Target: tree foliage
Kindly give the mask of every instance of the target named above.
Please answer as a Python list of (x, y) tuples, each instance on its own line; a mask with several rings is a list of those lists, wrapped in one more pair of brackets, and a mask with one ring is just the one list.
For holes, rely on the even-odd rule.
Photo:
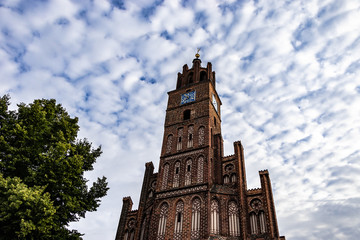
[[(5, 198), (10, 196), (17, 201), (23, 202), (18, 207), (19, 214), (9, 214), (18, 206), (14, 203), (12, 208), (1, 207), (0, 218), (0, 236), (11, 228), (15, 232), (23, 228), (27, 231), (21, 231), (26, 239), (80, 239), (80, 234), (76, 231), (70, 231), (66, 227), (70, 222), (79, 220), (88, 211), (95, 211), (99, 205), (101, 197), (105, 196), (108, 189), (105, 177), (100, 178), (88, 188), (84, 172), (93, 170), (93, 165), (102, 152), (100, 147), (94, 149), (87, 139), (78, 140), (77, 135), (79, 128), (77, 118), (71, 118), (63, 107), (54, 100), (36, 100), (32, 103), (27, 105), (22, 103), (18, 105), (18, 111), (9, 111), (9, 96), (5, 95), (0, 100), (0, 169), (3, 192), (1, 196)], [(31, 220), (26, 217), (26, 213), (44, 215), (44, 221)], [(39, 212), (36, 204), (31, 204), (34, 208), (27, 208), (32, 201), (36, 201), (36, 199), (44, 201), (37, 203), (44, 205), (43, 212)], [(3, 220), (3, 216), (8, 216), (8, 220)], [(32, 197), (27, 199), (24, 195)]]

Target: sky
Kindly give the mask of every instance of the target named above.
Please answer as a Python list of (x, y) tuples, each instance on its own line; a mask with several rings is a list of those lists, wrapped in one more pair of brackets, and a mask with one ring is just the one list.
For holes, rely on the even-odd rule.
[(280, 234), (291, 240), (311, 239), (357, 239), (360, 234), (360, 146), (360, 1), (354, 0), (244, 0), (240, 1), (230, 0), (75, 0), (0, 0), (0, 95), (10, 94), (13, 110), (19, 102), (30, 103), (35, 99), (53, 98), (64, 106), (71, 116), (79, 118), (79, 138), (86, 138), (96, 146), (102, 145), (103, 153), (94, 166), (95, 170), (85, 175), (91, 182), (102, 175), (107, 177), (110, 189), (96, 212), (87, 213), (85, 218), (68, 226), (85, 234), (84, 240), (114, 239), (124, 196), (131, 196), (134, 203), (133, 209), (137, 208), (146, 162), (152, 161), (157, 172), (159, 160), (168, 91), (175, 89), (177, 76), (185, 63), (191, 67), (194, 55), (199, 47), (203, 67), (210, 61), (216, 74), (217, 91), (221, 98), (222, 130), (226, 155), (233, 155), (233, 142), (241, 140), (245, 150), (248, 188), (260, 187), (258, 170), (268, 169), (271, 177)]

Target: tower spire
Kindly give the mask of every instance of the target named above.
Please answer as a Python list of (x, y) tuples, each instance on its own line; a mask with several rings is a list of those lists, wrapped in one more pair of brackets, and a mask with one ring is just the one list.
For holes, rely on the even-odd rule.
[(199, 48), (197, 48), (197, 54), (196, 52), (195, 56), (197, 59), (201, 56), (200, 55), (199, 53), (201, 49)]

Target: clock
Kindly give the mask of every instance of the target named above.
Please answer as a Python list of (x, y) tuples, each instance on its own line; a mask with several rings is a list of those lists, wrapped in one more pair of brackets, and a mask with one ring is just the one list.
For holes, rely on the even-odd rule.
[(181, 95), (181, 104), (189, 103), (195, 101), (196, 97), (196, 91), (191, 91), (193, 92), (188, 92)]
[(218, 109), (218, 106), (216, 98), (214, 94), (212, 96), (212, 103), (217, 113)]

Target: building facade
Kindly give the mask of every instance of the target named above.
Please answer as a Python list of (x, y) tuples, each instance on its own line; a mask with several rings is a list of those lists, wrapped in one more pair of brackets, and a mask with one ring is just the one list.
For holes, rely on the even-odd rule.
[(215, 73), (210, 62), (203, 68), (198, 53), (190, 69), (185, 64), (182, 73), (178, 73), (176, 89), (168, 93), (168, 102), (164, 130), (164, 134), (158, 173), (154, 173), (154, 165), (149, 161), (146, 166), (138, 209), (132, 211), (132, 201), (130, 197), (123, 198), (123, 204), (115, 240), (148, 240), (212, 239), (270, 240), (286, 239), (279, 235), (274, 203), (269, 174), (267, 170), (259, 172), (261, 188), (247, 190), (243, 145), (239, 142), (234, 142), (234, 154), (229, 156), (223, 156), (223, 141), (221, 133), (221, 101), (216, 89)]

